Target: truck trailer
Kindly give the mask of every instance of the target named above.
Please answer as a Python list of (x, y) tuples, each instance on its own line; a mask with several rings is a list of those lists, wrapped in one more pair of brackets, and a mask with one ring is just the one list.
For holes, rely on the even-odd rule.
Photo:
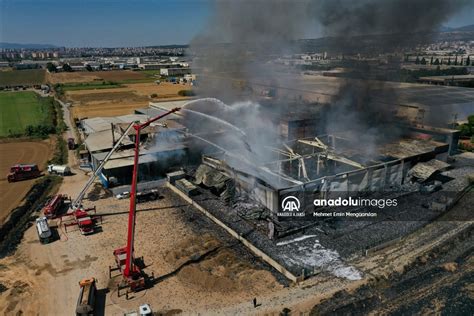
[(36, 219), (36, 227), (39, 239), (42, 244), (46, 244), (50, 242), (52, 238), (52, 232), (48, 224), (47, 218), (45, 217), (40, 217)]
[(95, 278), (90, 278), (88, 279), (84, 279), (79, 282), (80, 290), (76, 308), (76, 316), (90, 315), (94, 315), (95, 304), (96, 294), (97, 289), (96, 288), (96, 282)]
[(69, 167), (65, 165), (55, 165), (51, 164), (53, 165), (48, 165), (48, 167), (47, 169), (49, 174), (56, 174), (64, 176), (66, 175), (70, 175), (71, 173), (71, 171)]

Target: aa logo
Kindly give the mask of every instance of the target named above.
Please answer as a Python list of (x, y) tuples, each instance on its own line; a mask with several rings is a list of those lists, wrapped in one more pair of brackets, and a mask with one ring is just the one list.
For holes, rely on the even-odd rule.
[(282, 211), (285, 212), (298, 212), (300, 208), (300, 201), (294, 196), (288, 196), (284, 198), (282, 202)]

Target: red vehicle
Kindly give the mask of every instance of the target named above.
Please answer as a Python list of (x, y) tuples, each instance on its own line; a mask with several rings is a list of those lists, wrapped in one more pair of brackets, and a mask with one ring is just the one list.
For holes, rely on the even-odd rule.
[(84, 209), (80, 208), (75, 210), (69, 213), (64, 216), (72, 216), (72, 219), (67, 220), (68, 222), (64, 224), (67, 233), (67, 227), (71, 226), (75, 226), (77, 225), (82, 235), (86, 235), (94, 233), (97, 221), (102, 220), (101, 216), (94, 215), (90, 215), (89, 212), (94, 211), (95, 214), (95, 206), (94, 208)]
[(18, 164), (16, 165), (15, 165), (10, 168), (10, 172), (7, 176), (8, 183), (9, 182), (13, 182), (18, 181), (35, 178), (40, 176), (41, 174), (36, 164)]
[(47, 218), (55, 218), (58, 214), (59, 210), (63, 207), (65, 200), (67, 200), (68, 199), (66, 195), (57, 194), (50, 199), (45, 206), (43, 210), (44, 214)]
[(86, 235), (91, 234), (94, 232), (95, 223), (91, 217), (87, 212), (88, 211), (77, 209), (74, 213), (75, 219), (76, 217), (77, 224), (82, 235)]

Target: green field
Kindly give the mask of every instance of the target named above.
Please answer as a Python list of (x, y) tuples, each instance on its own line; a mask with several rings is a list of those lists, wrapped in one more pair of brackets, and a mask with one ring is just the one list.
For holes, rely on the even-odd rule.
[(160, 69), (155, 69), (157, 70), (138, 70), (139, 73), (141, 73), (145, 74), (149, 76), (153, 76), (158, 75), (156, 76), (160, 77)]
[(0, 137), (6, 137), (14, 135), (23, 135), (27, 126), (35, 126), (42, 125), (50, 127), (53, 126), (53, 116), (54, 112), (52, 98), (44, 97), (39, 97), (36, 93), (27, 91), (28, 92), (0, 92)]
[(157, 80), (161, 78), (160, 70), (158, 69), (156, 70), (140, 70), (137, 72), (144, 74), (151, 79)]
[(75, 83), (61, 84), (61, 87), (63, 91), (68, 91), (85, 90), (102, 89), (119, 88), (123, 86), (118, 83), (107, 82), (104, 82), (100, 83)]
[(20, 85), (39, 85), (45, 83), (45, 77), (46, 71), (42, 69), (25, 69), (27, 70), (22, 70), (0, 71), (0, 87)]
[(127, 79), (121, 80), (117, 83), (122, 84), (126, 84), (143, 83), (148, 83), (153, 82), (159, 78), (155, 78), (149, 77), (151, 78), (133, 79)]

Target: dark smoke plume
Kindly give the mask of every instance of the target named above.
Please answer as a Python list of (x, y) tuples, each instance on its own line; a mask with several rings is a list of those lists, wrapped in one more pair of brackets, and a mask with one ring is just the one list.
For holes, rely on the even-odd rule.
[(414, 45), (420, 41), (429, 39), (447, 19), (470, 3), (473, 4), (472, 0), (360, 0), (356, 1), (346, 0), (323, 0), (313, 2), (312, 12), (323, 28), (323, 32), (327, 36), (335, 37), (341, 52), (346, 48), (345, 43), (352, 43), (352, 38), (364, 35), (385, 35), (378, 38), (378, 47), (388, 51), (396, 47), (402, 47), (406, 45)]
[[(341, 54), (361, 54), (375, 58), (379, 53), (394, 54), (386, 68), (393, 73), (400, 73), (403, 50), (410, 50), (433, 39), (437, 31), (447, 19), (473, 1), (459, 0), (363, 0), (359, 1), (341, 0), (314, 1), (312, 11), (319, 22), (325, 35), (330, 36), (329, 47)], [(345, 62), (347, 68), (362, 80), (345, 82), (340, 87), (339, 91), (333, 98), (334, 105), (328, 124), (329, 132), (348, 131), (355, 144), (362, 142), (368, 146), (367, 154), (375, 154), (375, 145), (398, 138), (405, 132), (401, 126), (401, 119), (394, 120), (399, 104), (399, 97), (393, 83), (377, 80), (380, 75), (380, 66), (352, 59), (350, 59)]]
[(250, 91), (246, 91), (248, 81), (260, 78), (271, 80), (273, 84), (288, 84), (281, 80), (275, 70), (274, 66), (266, 64), (272, 58), (286, 54), (295, 53), (299, 51), (294, 41), (301, 37), (309, 20), (307, 15), (308, 1), (275, 0), (273, 1), (249, 0), (241, 1), (216, 1), (214, 13), (209, 22), (206, 30), (191, 42), (191, 49), (196, 56), (193, 65), (202, 79), (198, 88), (200, 95), (216, 97), (228, 102), (241, 100), (241, 94), (251, 95)]
[[(239, 1), (216, 1), (214, 12), (205, 30), (190, 43), (194, 70), (198, 75), (197, 91), (200, 96), (216, 97), (227, 103), (256, 100), (256, 83), (264, 82), (269, 86), (282, 86), (290, 89), (299, 89), (290, 77), (281, 74), (292, 70), (272, 62), (282, 56), (303, 52), (298, 39), (305, 37), (309, 29), (320, 27), (319, 32), (328, 37), (329, 49), (333, 55), (346, 56), (344, 67), (358, 75), (358, 80), (344, 80), (332, 98), (327, 121), (320, 123), (326, 126), (330, 133), (344, 132), (358, 148), (362, 148), (372, 158), (376, 153), (376, 145), (398, 137), (404, 132), (400, 127), (400, 121), (394, 121), (394, 114), (398, 108), (399, 98), (393, 84), (376, 80), (381, 68), (366, 61), (364, 57), (379, 57), (380, 53), (392, 53), (388, 62), (392, 71), (400, 68), (403, 52), (431, 39), (442, 24), (455, 13), (473, 2), (468, 0), (304, 0), (297, 1), (284, 0), (243, 0)], [(258, 122), (258, 118), (248, 117), (243, 112), (238, 121)], [(256, 148), (265, 144), (250, 144)], [(220, 117), (225, 116), (221, 113), (215, 114)], [(328, 91), (316, 91), (324, 94)]]

